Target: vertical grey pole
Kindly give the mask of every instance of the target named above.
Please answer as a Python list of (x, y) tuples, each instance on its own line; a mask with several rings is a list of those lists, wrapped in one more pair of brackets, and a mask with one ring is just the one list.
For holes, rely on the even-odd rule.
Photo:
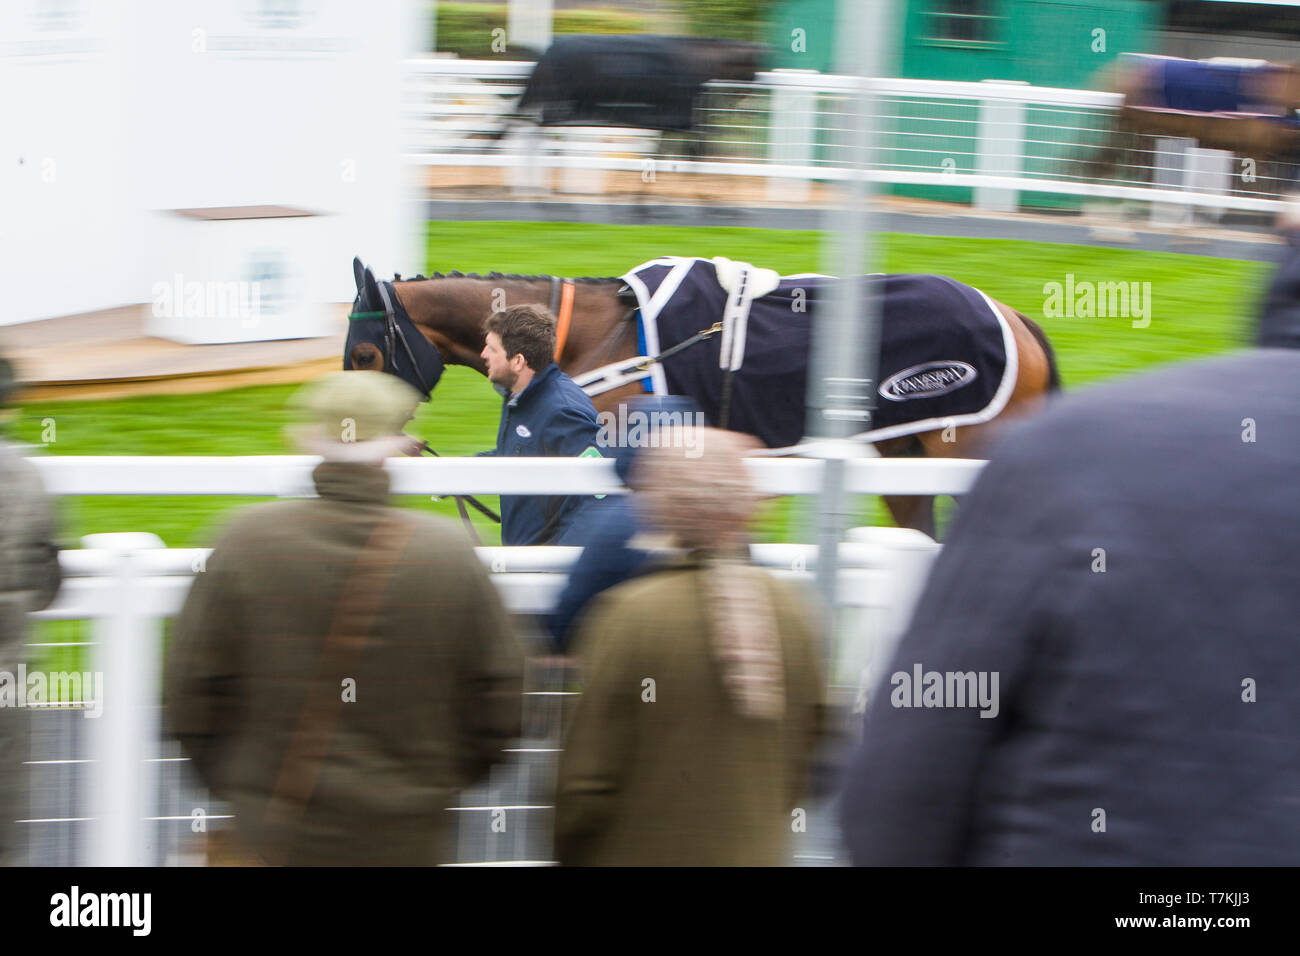
[(553, 0), (509, 0), (507, 11), (507, 42), (512, 45), (528, 47), (540, 53), (551, 44), (553, 24)]
[[(833, 674), (836, 647), (837, 550), (852, 504), (844, 492), (847, 462), (864, 451), (845, 439), (871, 428), (879, 357), (879, 310), (861, 276), (868, 271), (873, 259), (869, 236), (873, 226), (870, 207), (870, 189), (864, 176), (856, 175), (841, 183), (839, 201), (825, 213), (824, 256), (828, 273), (842, 277), (813, 329), (806, 435), (819, 441), (817, 456), (824, 461), (824, 482), (817, 519), (817, 581), (826, 610), (826, 644), (828, 674)], [(876, 119), (875, 99), (867, 87), (866, 78), (882, 76), (886, 68), (884, 52), (892, 39), (891, 0), (870, 0), (866, 3), (840, 1), (837, 16), (837, 73), (854, 81), (843, 107), (844, 122), (835, 146), (836, 166), (861, 173), (872, 164)]]
[(411, 34), (406, 55), (412, 57), (433, 56), (437, 50), (437, 38), (436, 33), (438, 0), (426, 3), (406, 1), (404, 9), (405, 22)]
[[(832, 706), (831, 742), (818, 758), (823, 773), (838, 775), (857, 726), (851, 715), (852, 693), (843, 688), (847, 675), (839, 675), (838, 550), (853, 502), (844, 492), (849, 461), (867, 450), (849, 441), (851, 436), (871, 428), (878, 362), (878, 314), (865, 283), (857, 278), (871, 270), (869, 188), (863, 175), (841, 181), (836, 203), (824, 213), (823, 271), (841, 277), (828, 301), (820, 303), (813, 335), (805, 434), (817, 444), (812, 455), (822, 460), (824, 480), (816, 512), (817, 584), (822, 596), (827, 697)], [(888, 72), (882, 52), (892, 42), (890, 0), (838, 0), (836, 72), (853, 80), (850, 92), (833, 107), (840, 119), (833, 157), (838, 168), (860, 173), (871, 165), (876, 106), (865, 81)], [(831, 800), (816, 809), (815, 836), (805, 845), (815, 859), (843, 860), (843, 845)]]

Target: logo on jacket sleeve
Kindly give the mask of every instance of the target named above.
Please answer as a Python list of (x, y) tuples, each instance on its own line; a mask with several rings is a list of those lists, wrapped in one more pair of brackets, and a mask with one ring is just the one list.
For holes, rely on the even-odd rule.
[(527, 438), (531, 437), (531, 431), (523, 424), (517, 425), (515, 430), (517, 435), (522, 438)]
[[(595, 458), (599, 459), (605, 457), (599, 449), (593, 446), (589, 446), (577, 456), (584, 459)], [(594, 495), (594, 498), (598, 500), (605, 498), (607, 496), (603, 493)]]

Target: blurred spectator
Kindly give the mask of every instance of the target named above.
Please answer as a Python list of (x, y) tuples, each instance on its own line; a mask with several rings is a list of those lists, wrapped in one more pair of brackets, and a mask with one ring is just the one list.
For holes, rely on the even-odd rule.
[[(629, 546), (629, 542), (637, 532), (638, 524), (630, 496), (617, 496), (609, 499), (602, 509), (594, 509), (568, 543), (583, 546), (582, 554), (571, 570), (554, 611), (547, 622), (557, 652), (562, 654), (566, 651), (574, 624), (587, 606), (598, 594), (635, 575), (651, 557), (649, 552)], [(640, 448), (657, 444), (660, 429), (672, 424), (680, 425), (694, 424), (700, 407), (686, 396), (645, 396), (630, 401), (620, 408), (626, 421), (630, 419), (638, 428), (636, 441), (619, 444), (615, 441), (615, 469), (621, 481), (636, 490), (629, 480), (629, 472)], [(620, 433), (626, 436), (631, 426), (626, 424)]]
[[(36, 469), (8, 442), (0, 438), (0, 672), (6, 673), (10, 693), (17, 691), (14, 683), (20, 665), (26, 664), (25, 642), (26, 614), (50, 606), (59, 589), (61, 580), (52, 508)], [(29, 709), (11, 706), (0, 696), (0, 865), (26, 865), (25, 845), (15, 821), (25, 818), (27, 779), (24, 766), (30, 734)], [(12, 364), (0, 357), (0, 408), (6, 409), (17, 384)]]
[(757, 500), (741, 456), (752, 445), (734, 433), (699, 428), (688, 442), (676, 428), (661, 433), (661, 446), (639, 454), (633, 478), (643, 491), (646, 524), (659, 536), (662, 565), (601, 595), (581, 624), (575, 649), (584, 662), (585, 683), (568, 728), (558, 776), (556, 807), (556, 854), (563, 865), (778, 865), (788, 862), (794, 821), (823, 722), (819, 635), (814, 617), (794, 587), (746, 563), (745, 528)]
[(1278, 216), (1277, 229), (1285, 244), (1282, 258), (1272, 278), (1264, 300), (1256, 333), (1256, 346), (1268, 348), (1300, 348), (1300, 195), (1290, 193), (1290, 201)]
[(326, 458), (313, 472), (319, 497), (255, 505), (232, 519), (195, 582), (176, 624), (165, 686), (169, 722), (211, 792), (234, 805), (235, 831), (215, 835), (210, 861), (308, 865), (351, 864), (432, 864), (448, 859), (443, 840), (454, 792), (482, 778), (520, 728), (522, 655), (496, 590), (458, 525), (388, 505), (389, 478), (381, 466), (386, 456), (415, 452), (415, 442), (399, 434), (418, 404), (416, 391), (388, 374), (364, 371), (334, 373), (300, 391), (296, 403), (314, 422), (297, 434), (305, 449)]
[[(481, 455), (502, 457), (601, 456), (597, 446), (598, 428), (596, 412), (589, 397), (552, 361), (556, 351), (556, 321), (546, 309), (522, 304), (493, 314), (485, 322), (485, 347), (480, 355), (486, 366), (488, 379), (505, 394), (496, 448)], [(589, 495), (548, 496), (534, 495), (501, 495), (502, 545), (566, 545), (590, 515), (590, 507), (597, 500)]]
[[(870, 865), (939, 864), (1223, 866), (1294, 864), (1300, 857), (1300, 665), (1294, 624), (1300, 617), (1300, 513), (1294, 481), (1300, 470), (1300, 353), (1265, 350), (1162, 370), (1069, 398), (1001, 443), (963, 506), (871, 709), (843, 802), (843, 826), (855, 863)], [(992, 694), (972, 705), (969, 681), (967, 673)]]

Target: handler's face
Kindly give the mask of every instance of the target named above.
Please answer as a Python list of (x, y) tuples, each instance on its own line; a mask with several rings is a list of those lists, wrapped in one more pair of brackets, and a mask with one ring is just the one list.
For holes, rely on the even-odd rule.
[(484, 361), (487, 367), (487, 377), (492, 384), (513, 392), (519, 373), (511, 366), (513, 365), (507, 357), (499, 335), (490, 331), (486, 336), (486, 345), (480, 356)]

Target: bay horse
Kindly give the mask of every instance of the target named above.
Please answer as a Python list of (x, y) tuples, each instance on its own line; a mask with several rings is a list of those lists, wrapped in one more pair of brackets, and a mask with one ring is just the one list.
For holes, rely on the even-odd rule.
[[(510, 305), (537, 304), (559, 316), (556, 363), (572, 378), (639, 355), (637, 325), (632, 319), (638, 303), (625, 281), (618, 277), (587, 277), (568, 279), (547, 275), (437, 273), (404, 280), (398, 274), (391, 283), (376, 281), (370, 271), (354, 259), (357, 292), (344, 358), (344, 369), (382, 370), (400, 376), (418, 389), (427, 401), (445, 365), (467, 366), (486, 376), (486, 366), (480, 356), (485, 344), (484, 321), (493, 312)], [(1054, 352), (1044, 332), (1036, 323), (1004, 303), (989, 299), (1011, 330), (1018, 361), (1013, 389), (999, 415), (984, 424), (934, 430), (875, 442), (878, 453), (890, 457), (976, 458), (1001, 422), (1037, 412), (1061, 385)], [(897, 525), (934, 534), (933, 496), (882, 496)], [(619, 405), (644, 392), (640, 382), (631, 382), (593, 396), (596, 411), (618, 414)]]
[(1300, 126), (1295, 115), (1300, 106), (1300, 72), (1295, 65), (1227, 58), (1200, 60), (1138, 54), (1123, 54), (1099, 73), (1099, 85), (1122, 96), (1111, 135), (1086, 163), (1089, 177), (1097, 180), (1115, 175), (1121, 166), (1134, 166), (1145, 172), (1154, 169), (1154, 138), (1167, 137), (1195, 140), (1200, 147), (1227, 151), (1258, 164), (1277, 165), (1274, 177), (1259, 173), (1241, 178), (1242, 183), (1295, 180), (1294, 164), (1300, 156)]

